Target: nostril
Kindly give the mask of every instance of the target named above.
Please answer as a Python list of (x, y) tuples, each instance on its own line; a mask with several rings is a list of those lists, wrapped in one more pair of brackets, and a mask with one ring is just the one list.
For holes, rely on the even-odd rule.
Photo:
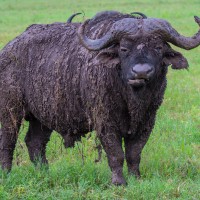
[(153, 67), (150, 67), (148, 68), (146, 73), (149, 74), (153, 72)]
[(136, 68), (135, 70), (133, 66), (132, 71), (132, 72), (136, 74), (137, 73)]
[(132, 71), (134, 74), (141, 75), (139, 74), (147, 75), (151, 74), (153, 71), (153, 66), (152, 66), (148, 64), (137, 64), (132, 67)]

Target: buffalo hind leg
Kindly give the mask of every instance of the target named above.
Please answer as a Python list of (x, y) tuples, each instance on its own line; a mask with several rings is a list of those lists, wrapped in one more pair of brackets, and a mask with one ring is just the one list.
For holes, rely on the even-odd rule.
[(8, 112), (10, 113), (5, 114), (6, 118), (2, 119), (1, 120), (0, 139), (0, 164), (3, 170), (5, 170), (9, 172), (11, 170), (12, 166), (13, 155), (16, 143), (22, 118), (22, 117), (23, 116), (18, 113), (14, 113)]
[(25, 142), (27, 146), (29, 154), (30, 159), (35, 165), (40, 164), (48, 164), (48, 162), (46, 158), (46, 146), (50, 138), (50, 137), (52, 130), (48, 129), (47, 127), (43, 125), (35, 118), (31, 118), (31, 119), (29, 122), (29, 129), (27, 133), (25, 138)]
[(107, 155), (108, 161), (108, 163), (111, 169), (112, 173), (112, 183), (116, 185), (125, 185), (126, 183), (126, 182), (123, 175), (123, 169), (124, 157), (124, 153), (122, 147), (122, 138), (114, 132), (113, 134), (104, 134), (104, 133), (99, 136), (99, 138), (105, 151)]

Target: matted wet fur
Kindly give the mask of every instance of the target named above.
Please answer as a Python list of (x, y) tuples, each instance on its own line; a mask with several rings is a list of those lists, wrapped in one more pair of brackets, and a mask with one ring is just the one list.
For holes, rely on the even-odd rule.
[[(157, 110), (161, 104), (166, 86), (166, 80), (167, 66), (171, 64), (175, 69), (187, 68), (187, 61), (181, 54), (173, 50), (162, 38), (159, 34), (145, 35), (126, 41), (126, 35), (119, 41), (111, 44), (101, 50), (88, 50), (82, 44), (78, 36), (78, 29), (80, 30), (81, 23), (56, 23), (45, 25), (32, 25), (23, 33), (5, 46), (0, 53), (0, 120), (1, 124), (0, 137), (0, 162), (3, 169), (10, 170), (12, 165), (13, 154), (21, 122), (23, 117), (31, 123), (25, 139), (31, 160), (35, 162), (40, 157), (42, 163), (47, 163), (45, 152), (46, 145), (49, 140), (52, 131), (55, 130), (62, 135), (65, 141), (65, 146), (73, 146), (76, 139), (80, 141), (80, 137), (90, 131), (95, 130), (107, 154), (109, 165), (112, 171), (112, 182), (117, 185), (126, 184), (122, 172), (124, 157), (124, 153), (122, 149), (122, 138), (124, 138), (125, 146), (125, 155), (129, 172), (140, 177), (139, 166), (141, 152), (148, 139), (154, 125)], [(128, 45), (132, 44), (129, 50), (132, 54), (135, 60), (140, 59), (139, 63), (146, 63), (148, 55), (152, 54), (155, 58), (150, 61), (156, 65), (154, 74), (149, 80), (145, 80), (145, 85), (138, 85), (138, 80), (131, 80), (137, 87), (128, 83), (126, 79), (131, 73), (127, 67), (127, 56), (127, 50), (122, 45)], [(100, 38), (108, 32), (114, 23), (125, 18), (135, 18), (130, 15), (120, 13), (115, 11), (98, 13), (88, 24), (86, 30), (86, 35), (92, 39)], [(138, 18), (140, 22), (147, 19)], [(161, 49), (155, 47), (158, 43)]]

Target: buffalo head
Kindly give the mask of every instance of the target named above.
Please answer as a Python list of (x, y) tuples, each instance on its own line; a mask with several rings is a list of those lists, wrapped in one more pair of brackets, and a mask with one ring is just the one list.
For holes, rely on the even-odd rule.
[[(182, 54), (172, 49), (168, 43), (171, 43), (178, 47), (188, 50), (197, 47), (200, 43), (200, 31), (192, 37), (185, 37), (180, 35), (167, 21), (159, 19), (149, 18), (145, 19), (125, 18), (114, 23), (110, 29), (102, 38), (93, 40), (88, 38), (84, 33), (89, 20), (82, 24), (78, 32), (81, 43), (89, 50), (98, 51), (99, 52), (96, 58), (99, 63), (102, 63), (109, 67), (115, 66), (119, 64), (121, 68), (121, 73), (125, 82), (135, 87), (139, 87), (143, 86), (149, 82), (160, 72), (162, 67), (171, 65), (173, 69), (183, 69), (188, 67), (188, 63)], [(200, 26), (200, 19), (195, 16), (195, 20)]]

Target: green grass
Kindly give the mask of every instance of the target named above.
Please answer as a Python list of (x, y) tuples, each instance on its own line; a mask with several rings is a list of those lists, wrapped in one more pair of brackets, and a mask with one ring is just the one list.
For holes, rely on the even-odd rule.
[[(4, 200), (9, 199), (77, 199), (142, 199), (146, 200), (161, 199), (200, 199), (200, 47), (190, 51), (179, 50), (186, 56), (190, 65), (189, 71), (175, 71), (170, 69), (168, 75), (168, 86), (165, 95), (165, 99), (162, 106), (158, 112), (156, 124), (152, 134), (142, 154), (141, 169), (142, 178), (138, 181), (133, 177), (128, 177), (126, 165), (124, 169), (125, 176), (128, 181), (128, 187), (115, 187), (110, 184), (111, 173), (108, 166), (105, 154), (103, 154), (102, 162), (95, 164), (94, 160), (98, 157), (95, 147), (94, 133), (90, 139), (83, 139), (82, 143), (77, 144), (74, 149), (69, 149), (65, 150), (62, 145), (62, 141), (58, 134), (53, 134), (47, 148), (47, 155), (50, 165), (48, 171), (44, 169), (35, 169), (29, 160), (27, 150), (24, 141), (23, 141), (28, 124), (26, 122), (21, 130), (20, 138), (17, 144), (13, 165), (13, 169), (11, 173), (7, 175), (0, 171), (0, 199)], [(184, 35), (190, 36), (196, 32), (198, 28), (193, 19), (193, 15), (200, 15), (200, 4), (199, 0), (148, 0), (138, 1), (132, 0), (100, 1), (84, 0), (64, 0), (60, 1), (50, 0), (0, 0), (0, 48), (19, 34), (29, 25), (35, 23), (49, 23), (61, 21), (64, 22), (73, 13), (81, 11), (85, 11), (85, 17), (77, 16), (75, 20), (79, 21), (91, 17), (97, 12), (103, 10), (116, 10), (128, 13), (135, 11), (140, 11), (151, 17), (163, 18), (167, 20), (180, 32)], [(82, 153), (84, 156), (84, 161), (82, 158)]]

